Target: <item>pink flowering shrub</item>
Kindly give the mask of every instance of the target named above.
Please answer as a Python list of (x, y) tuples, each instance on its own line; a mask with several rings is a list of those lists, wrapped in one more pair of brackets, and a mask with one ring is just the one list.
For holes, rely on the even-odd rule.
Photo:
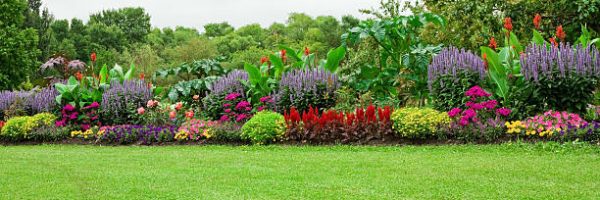
[(215, 121), (207, 121), (195, 119), (191, 119), (180, 126), (177, 133), (174, 138), (179, 141), (187, 140), (194, 141), (198, 141), (198, 140), (210, 138), (212, 134), (210, 132), (212, 127), (219, 123)]
[(469, 101), (465, 103), (464, 108), (453, 108), (448, 112), (448, 116), (453, 120), (450, 127), (451, 135), (455, 136), (459, 139), (470, 141), (475, 141), (479, 140), (492, 141), (498, 138), (502, 132), (504, 120), (511, 114), (511, 110), (507, 108), (499, 108), (497, 100), (491, 99), (491, 93), (486, 92), (485, 90), (478, 86), (474, 86), (466, 91), (465, 94)]

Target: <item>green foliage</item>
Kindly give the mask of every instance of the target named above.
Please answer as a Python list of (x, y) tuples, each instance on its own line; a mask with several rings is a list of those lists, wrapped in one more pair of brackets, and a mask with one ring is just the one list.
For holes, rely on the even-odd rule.
[(123, 32), (123, 38), (131, 44), (138, 42), (143, 42), (146, 36), (150, 31), (151, 26), (150, 21), (150, 16), (145, 12), (144, 8), (136, 8), (129, 7), (125, 8), (121, 8), (116, 10), (105, 10), (100, 13), (94, 14), (90, 16), (90, 24), (103, 24), (109, 27), (114, 26), (119, 29)]
[(101, 102), (102, 98), (102, 92), (101, 88), (93, 87), (87, 88), (86, 85), (83, 85), (72, 76), (68, 80), (66, 84), (58, 83), (54, 85), (57, 90), (60, 94), (56, 97), (56, 101), (59, 105), (63, 105), (70, 104), (76, 107), (83, 107), (90, 104), (94, 102)]
[(483, 85), (478, 74), (471, 73), (465, 72), (458, 72), (456, 76), (452, 76), (451, 74), (444, 75), (440, 77), (432, 84), (431, 93), (431, 98), (433, 102), (433, 106), (436, 110), (447, 111), (453, 108), (459, 107), (465, 104), (469, 99), (463, 93), (474, 86), (479, 85)]
[(399, 136), (409, 138), (415, 138), (424, 139), (431, 138), (435, 136), (440, 137), (447, 126), (449, 126), (450, 120), (447, 113), (438, 111), (430, 108), (413, 108), (409, 107), (396, 110), (392, 113), (391, 118), (393, 122), (393, 128)]
[(225, 74), (226, 71), (221, 67), (219, 60), (205, 59), (182, 64), (179, 67), (161, 70), (158, 71), (154, 74), (153, 79), (163, 79), (172, 76), (176, 76), (179, 80), (183, 79), (188, 81), (180, 81), (170, 88), (167, 95), (173, 101), (185, 101), (191, 104), (193, 100), (192, 97), (195, 95), (199, 95), (200, 97), (204, 97), (211, 83), (219, 78), (219, 76)]
[(23, 28), (24, 18), (23, 14), (27, 8), (26, 0), (8, 0), (2, 2), (0, 6), (0, 90), (11, 89), (19, 85), (26, 77), (32, 73), (39, 63), (36, 59), (40, 53), (38, 49), (38, 34), (35, 29), (27, 28)]
[(582, 77), (573, 75), (560, 78), (549, 79), (545, 77), (540, 77), (539, 83), (532, 82), (534, 90), (537, 93), (531, 97), (538, 97), (534, 100), (544, 103), (535, 105), (538, 108), (535, 110), (547, 110), (549, 109), (563, 111), (567, 111), (585, 116), (587, 106), (594, 101), (594, 95), (593, 91), (598, 87), (598, 79), (594, 78)]
[(282, 137), (285, 131), (285, 125), (284, 116), (278, 113), (273, 112), (269, 111), (261, 111), (252, 117), (249, 121), (245, 123), (241, 129), (242, 133), (241, 138), (249, 140), (254, 144), (265, 144), (273, 142)]
[(34, 128), (30, 134), (28, 134), (28, 138), (32, 141), (41, 142), (56, 142), (61, 141), (67, 139), (69, 139), (71, 131), (74, 131), (79, 129), (79, 127), (69, 126), (61, 127), (57, 127), (53, 124), (52, 124), (47, 125), (45, 124), (38, 127)]
[(259, 102), (259, 98), (270, 95), (278, 83), (274, 77), (276, 73), (269, 73), (269, 69), (265, 67), (259, 68), (253, 65), (249, 64), (245, 64), (244, 69), (248, 74), (248, 81), (239, 80), (249, 89), (246, 92), (247, 96), (251, 98), (251, 103)]
[(208, 37), (214, 37), (223, 36), (228, 34), (234, 31), (234, 28), (226, 22), (221, 22), (223, 23), (211, 23), (204, 25), (205, 32), (204, 35)]
[(243, 141), (241, 137), (241, 129), (242, 125), (230, 122), (223, 122), (225, 123), (220, 123), (212, 127), (210, 133), (211, 135), (209, 139), (212, 141), (228, 143), (238, 143)]
[(54, 125), (54, 121), (56, 120), (56, 116), (49, 113), (42, 113), (32, 116), (15, 117), (8, 120), (2, 129), (0, 136), (3, 140), (16, 141), (31, 139), (30, 135), (33, 130), (41, 126), (47, 126)]

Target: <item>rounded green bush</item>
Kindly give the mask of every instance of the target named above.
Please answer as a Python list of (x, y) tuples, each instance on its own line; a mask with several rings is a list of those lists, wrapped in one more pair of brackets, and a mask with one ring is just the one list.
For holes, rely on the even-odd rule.
[(48, 126), (53, 125), (57, 117), (49, 113), (41, 113), (33, 116), (29, 116), (15, 117), (8, 120), (0, 133), (1, 138), (8, 140), (16, 141), (18, 140), (29, 139), (29, 136), (35, 128), (42, 126)]
[(285, 123), (284, 118), (281, 114), (270, 111), (261, 111), (255, 115), (247, 122), (243, 125), (241, 137), (248, 140), (252, 141), (253, 144), (264, 144), (275, 141), (283, 135), (285, 131)]
[(393, 122), (393, 128), (398, 135), (402, 137), (413, 138), (427, 138), (436, 135), (442, 131), (441, 127), (449, 124), (450, 120), (446, 112), (440, 112), (431, 108), (403, 108), (397, 110), (392, 113), (391, 118)]

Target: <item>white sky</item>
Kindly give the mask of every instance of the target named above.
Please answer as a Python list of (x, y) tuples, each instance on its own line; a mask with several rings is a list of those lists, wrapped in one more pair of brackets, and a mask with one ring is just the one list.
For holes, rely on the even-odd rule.
[(78, 18), (87, 21), (91, 13), (96, 13), (102, 10), (126, 7), (142, 7), (150, 14), (153, 27), (173, 27), (178, 26), (193, 27), (203, 30), (203, 24), (227, 21), (236, 28), (246, 24), (258, 23), (266, 28), (274, 22), (285, 22), (289, 13), (296, 12), (306, 13), (314, 17), (320, 15), (331, 15), (339, 19), (344, 15), (349, 14), (362, 19), (368, 17), (359, 13), (359, 9), (378, 8), (380, 0), (42, 0), (44, 4), (57, 19), (65, 19)]

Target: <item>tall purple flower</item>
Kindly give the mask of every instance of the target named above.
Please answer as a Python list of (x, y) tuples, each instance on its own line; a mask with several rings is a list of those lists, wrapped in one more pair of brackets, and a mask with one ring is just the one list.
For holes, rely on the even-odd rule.
[(431, 63), (428, 69), (428, 82), (430, 89), (433, 83), (441, 76), (451, 74), (449, 75), (455, 76), (460, 73), (465, 71), (468, 72), (478, 74), (481, 80), (485, 79), (486, 71), (484, 62), (481, 58), (474, 54), (470, 51), (462, 49), (458, 49), (454, 47), (450, 47), (448, 48), (444, 48), (438, 55), (433, 58)]
[(111, 82), (110, 88), (103, 93), (102, 100), (100, 104), (102, 112), (104, 118), (110, 121), (114, 121), (122, 123), (126, 123), (130, 112), (145, 105), (152, 97), (152, 92), (150, 88), (148, 88), (145, 82), (141, 80), (130, 80), (122, 83), (122, 84), (118, 81)]
[[(278, 109), (287, 109), (293, 106), (299, 109), (307, 108), (310, 104), (314, 107), (325, 108), (332, 105), (331, 101), (335, 101), (335, 92), (341, 85), (337, 75), (322, 69), (297, 69), (285, 74), (280, 81), (279, 90), (273, 97), (273, 102), (280, 104)], [(291, 105), (284, 105), (288, 103)], [(328, 103), (322, 103), (324, 102), (330, 102)]]
[(563, 43), (556, 47), (547, 48), (545, 45), (531, 45), (526, 48), (525, 53), (521, 55), (520, 61), (521, 65), (521, 72), (527, 80), (539, 81), (540, 78), (545, 78), (549, 79), (562, 78), (574, 75), (586, 77), (596, 77), (600, 76), (600, 52), (595, 48), (591, 46), (585, 47), (581, 45), (573, 46)]

